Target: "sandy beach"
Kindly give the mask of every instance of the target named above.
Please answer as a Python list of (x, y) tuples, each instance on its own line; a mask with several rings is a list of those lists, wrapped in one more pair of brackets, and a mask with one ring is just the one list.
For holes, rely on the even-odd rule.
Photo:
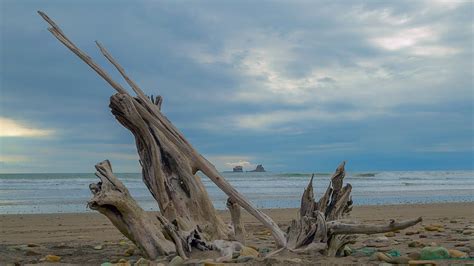
[[(107, 262), (116, 263), (122, 259), (132, 264), (141, 258), (139, 251), (134, 248), (133, 244), (121, 235), (104, 216), (96, 213), (73, 213), (65, 214), (0, 215), (1, 230), (0, 259), (2, 264), (9, 263), (40, 263), (41, 258), (49, 254), (60, 256), (62, 263), (97, 265)], [(336, 264), (353, 263), (361, 264), (374, 263), (381, 263), (372, 257), (356, 252), (361, 248), (374, 246), (377, 251), (386, 252), (392, 250), (398, 250), (402, 256), (421, 251), (421, 246), (439, 246), (464, 252), (473, 257), (474, 247), (474, 233), (472, 229), (474, 225), (474, 203), (441, 203), (437, 204), (360, 206), (355, 207), (351, 215), (353, 219), (369, 223), (384, 223), (390, 218), (401, 220), (421, 216), (424, 222), (416, 226), (391, 235), (360, 235), (357, 242), (349, 246), (354, 252), (349, 256), (337, 258), (329, 258), (322, 256), (297, 255), (285, 252), (270, 259), (259, 258), (249, 263), (254, 264), (297, 264), (332, 263)], [(245, 212), (243, 216), (247, 232), (247, 245), (263, 249), (267, 252), (275, 249), (272, 239), (262, 225)], [(296, 215), (297, 209), (269, 209), (264, 211), (273, 218), (281, 225), (287, 225)], [(442, 226), (439, 230), (429, 231), (424, 228), (429, 225)], [(208, 253), (197, 253), (200, 259), (217, 255)], [(229, 221), (229, 214), (225, 212), (220, 212), (225, 221)], [(376, 238), (387, 244), (372, 244)], [(453, 262), (453, 259), (446, 261), (438, 261), (438, 263), (445, 264)], [(465, 259), (458, 262), (466, 262)], [(163, 263), (167, 264), (164, 258)]]

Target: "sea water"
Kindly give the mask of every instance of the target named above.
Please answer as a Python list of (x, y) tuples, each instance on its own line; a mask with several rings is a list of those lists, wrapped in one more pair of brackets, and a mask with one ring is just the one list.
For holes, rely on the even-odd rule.
[[(353, 185), (352, 196), (355, 205), (397, 204), (418, 203), (456, 202), (474, 202), (474, 171), (384, 171), (368, 173), (348, 173), (344, 182)], [(53, 213), (88, 212), (87, 202), (91, 195), (87, 185), (99, 181), (94, 175), (81, 173), (75, 174), (70, 173), (64, 174), (0, 174), (0, 214)], [(311, 173), (257, 173), (245, 172), (243, 173), (223, 173), (224, 177), (240, 192), (246, 196), (254, 205), (260, 208), (281, 208), (298, 207), (302, 194), (310, 179)], [(118, 174), (119, 178), (128, 188), (133, 196), (145, 210), (158, 210), (158, 206), (142, 181), (141, 174), (136, 173)], [(224, 210), (227, 197), (221, 190), (206, 177), (202, 176), (202, 180), (216, 208)], [(316, 173), (313, 181), (316, 197), (319, 198), (328, 186), (331, 173)]]

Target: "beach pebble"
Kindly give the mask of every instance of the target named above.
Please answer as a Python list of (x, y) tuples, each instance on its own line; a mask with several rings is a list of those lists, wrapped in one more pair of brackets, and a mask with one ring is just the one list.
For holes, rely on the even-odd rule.
[(453, 249), (449, 249), (451, 250), (448, 250), (449, 254), (451, 257), (452, 258), (468, 258), (468, 254), (464, 252), (457, 250)]
[(27, 247), (39, 247), (39, 245), (34, 243), (29, 243), (28, 242)]
[(383, 236), (385, 237), (378, 237), (374, 239), (369, 239), (364, 241), (363, 243), (368, 247), (374, 247), (378, 248), (390, 246), (390, 241), (387, 237)]
[(423, 260), (428, 260), (445, 259), (449, 259), (450, 257), (449, 251), (446, 248), (442, 247), (425, 247), (421, 250), (420, 255), (420, 259)]
[(409, 231), (404, 234), (406, 235), (410, 235), (419, 234), (419, 232), (417, 231)]
[(183, 259), (183, 258), (179, 256), (175, 256), (169, 263), (168, 265), (171, 266), (176, 266), (183, 265), (184, 260)]
[(420, 233), (419, 238), (427, 238), (427, 236), (423, 234), (421, 234)]
[(41, 253), (37, 251), (33, 250), (29, 250), (27, 251), (26, 251), (25, 255), (28, 256), (34, 256), (41, 255)]
[(94, 246), (93, 249), (96, 250), (102, 250), (103, 248), (103, 246), (101, 245), (96, 245), (98, 246)]
[(61, 259), (61, 257), (56, 255), (54, 255), (48, 254), (50, 255), (46, 255), (43, 259), (44, 261), (51, 262), (59, 262)]
[(413, 248), (425, 247), (425, 244), (423, 242), (417, 241), (416, 240), (411, 242), (408, 245), (408, 247), (415, 247)]
[(466, 229), (468, 230), (463, 230), (462, 234), (465, 235), (472, 235), (474, 232), (474, 230), (472, 229)]
[(388, 232), (384, 234), (386, 237), (394, 237), (395, 236), (395, 232)]
[(420, 252), (412, 252), (408, 254), (408, 257), (413, 260), (417, 260), (420, 259), (421, 255)]
[(439, 229), (440, 228), (432, 225), (427, 225), (429, 226), (425, 226), (424, 229), (427, 231), (438, 231)]
[(258, 251), (250, 247), (244, 246), (243, 246), (240, 252), (240, 256), (246, 257), (247, 256), (254, 257), (258, 257), (259, 253)]

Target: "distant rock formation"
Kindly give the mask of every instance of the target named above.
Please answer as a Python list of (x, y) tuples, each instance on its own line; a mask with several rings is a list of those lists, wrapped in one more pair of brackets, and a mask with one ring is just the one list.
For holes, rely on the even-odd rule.
[(233, 168), (233, 172), (243, 172), (243, 167), (241, 166), (236, 166)]
[(257, 165), (256, 169), (249, 172), (266, 172), (264, 168), (260, 163), (259, 165)]

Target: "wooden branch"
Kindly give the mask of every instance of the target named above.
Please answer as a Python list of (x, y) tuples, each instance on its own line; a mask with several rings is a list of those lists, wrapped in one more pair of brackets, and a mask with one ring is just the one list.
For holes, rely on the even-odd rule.
[(48, 17), (44, 12), (38, 10), (38, 14), (53, 27), (47, 29), (56, 37), (56, 38), (75, 54), (88, 65), (98, 74), (114, 88), (118, 93), (128, 94), (124, 88), (118, 83), (113, 80), (106, 71), (102, 69), (99, 65), (94, 62), (91, 57), (78, 48), (74, 43), (67, 38), (67, 37), (55, 22)]
[(228, 198), (226, 205), (229, 210), (231, 217), (232, 224), (234, 233), (234, 240), (235, 240), (245, 245), (245, 233), (246, 235), (245, 229), (243, 223), (241, 219), (241, 211), (240, 207), (236, 202), (231, 199), (233, 198)]
[(97, 41), (96, 40), (96, 45), (97, 45), (101, 52), (109, 61), (113, 65), (114, 65), (119, 72), (133, 90), (137, 95), (138, 97), (144, 101), (146, 101), (148, 98), (135, 82), (131, 79), (129, 78), (124, 69), (101, 44)]
[(332, 234), (374, 234), (388, 232), (397, 230), (401, 230), (417, 224), (422, 221), (421, 217), (415, 219), (407, 220), (400, 222), (396, 222), (393, 220), (387, 225), (360, 224), (353, 224), (341, 223), (337, 221), (332, 221), (327, 223), (328, 228)]
[(172, 254), (176, 253), (175, 245), (164, 237), (160, 222), (147, 214), (130, 195), (128, 189), (115, 176), (112, 171), (112, 167), (109, 161), (107, 160), (96, 165), (97, 172), (96, 175), (100, 178), (101, 182), (89, 185), (93, 196), (88, 203), (89, 208), (96, 210), (108, 217), (111, 222), (145, 254), (148, 258), (155, 259), (160, 256)]

